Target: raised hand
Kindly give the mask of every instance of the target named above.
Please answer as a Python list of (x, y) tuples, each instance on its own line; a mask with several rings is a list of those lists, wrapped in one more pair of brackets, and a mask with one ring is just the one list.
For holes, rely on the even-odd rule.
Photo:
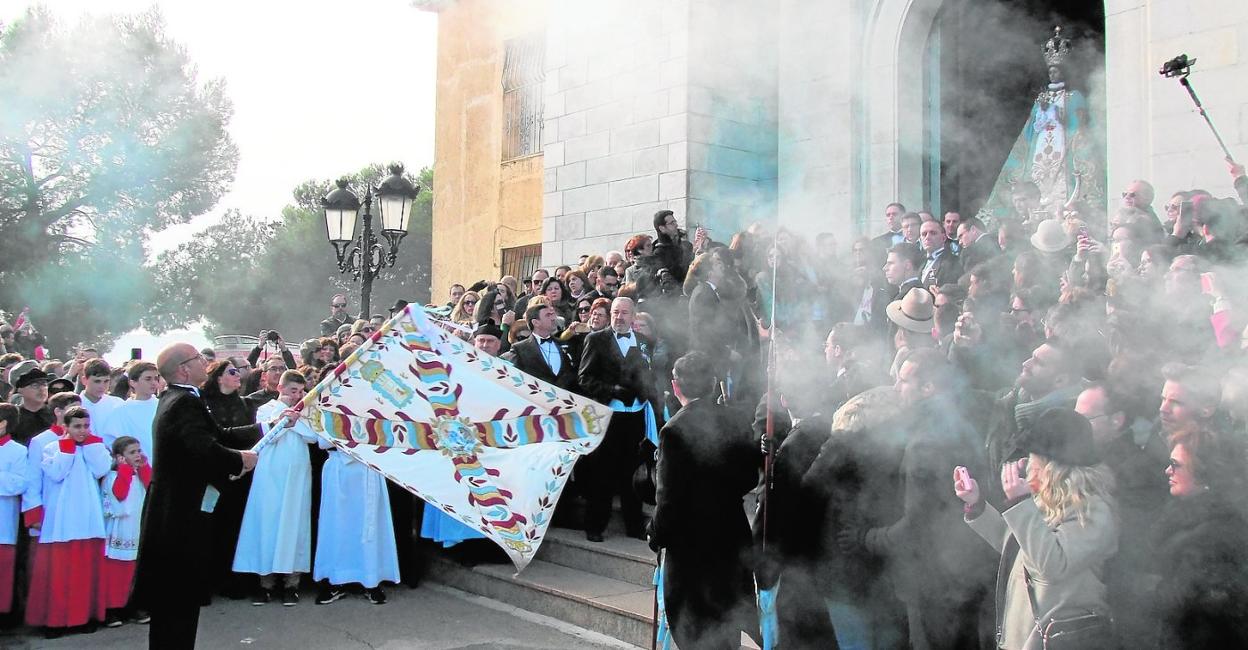
[(965, 503), (972, 506), (978, 503), (982, 499), (977, 481), (970, 474), (966, 467), (962, 466), (957, 466), (954, 471), (954, 490), (957, 497)]
[(1031, 487), (1025, 476), (1029, 462), (1027, 458), (1022, 458), (1016, 461), (1006, 463), (1002, 466), (1001, 477), (1003, 491), (1007, 499), (1012, 500), (1031, 494)]

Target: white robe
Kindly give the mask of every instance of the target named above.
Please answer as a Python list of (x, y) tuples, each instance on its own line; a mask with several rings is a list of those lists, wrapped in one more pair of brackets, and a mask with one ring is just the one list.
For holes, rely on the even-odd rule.
[(0, 545), (15, 545), (19, 523), (21, 498), (27, 487), (27, 448), (15, 441), (11, 440), (0, 446)]
[(111, 559), (127, 561), (136, 561), (140, 531), (141, 518), (146, 489), (137, 474), (132, 476), (130, 488), (125, 500), (119, 502), (113, 492), (113, 487), (118, 475), (117, 470), (111, 470), (101, 483), (101, 489), (106, 532), (105, 543), (105, 556)]
[(126, 402), (120, 398), (105, 393), (98, 402), (93, 402), (83, 393), (81, 397), (81, 406), (90, 414), (90, 425), (91, 431), (94, 435), (102, 437), (100, 433), (102, 427), (116, 409)]
[(95, 431), (104, 441), (110, 452), (115, 439), (124, 436), (130, 436), (139, 440), (142, 451), (147, 455), (149, 464), (154, 467), (153, 433), (152, 428), (158, 400), (154, 397), (146, 400), (127, 400), (113, 410)]
[(105, 535), (102, 502), (98, 482), (110, 470), (111, 456), (101, 442), (77, 446), (73, 454), (60, 451), (60, 440), (54, 440), (43, 448), (43, 470), (46, 478), (60, 485), (55, 498), (49, 501), (45, 498), (43, 523), (39, 540), (41, 544), (98, 538), (103, 539)]
[[(45, 502), (54, 502), (62, 484), (53, 481), (44, 474), (43, 467), (43, 450), (48, 444), (57, 440), (59, 436), (50, 429), (37, 435), (28, 442), (27, 461), (27, 487), (22, 496), (21, 509), (23, 513), (43, 506)], [(32, 537), (38, 537), (40, 533), (40, 528), (32, 528), (29, 532)]]
[[(311, 469), (308, 444), (316, 442), (317, 436), (303, 419), (293, 427), (279, 430), (272, 442), (261, 451), (248, 497), (238, 541), (233, 566), (235, 572), (263, 575), (309, 572), (311, 564)], [(279, 418), (282, 411), (288, 408), (283, 402), (273, 400), (260, 407), (256, 416), (258, 422), (270, 422)]]
[[(322, 488), (314, 572), (315, 580), (327, 579), (333, 585), (360, 583), (366, 588), (376, 587), (381, 581), (399, 582), (400, 578), (396, 545), (385, 479), (378, 473), (334, 448), (322, 468)], [(333, 448), (331, 443), (321, 440), (317, 442), (324, 448)]]

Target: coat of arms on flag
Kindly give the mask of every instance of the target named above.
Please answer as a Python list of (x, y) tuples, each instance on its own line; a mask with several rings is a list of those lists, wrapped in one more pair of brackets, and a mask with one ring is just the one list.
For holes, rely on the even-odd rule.
[(313, 429), (339, 448), (500, 545), (520, 571), (532, 560), (544, 536), (560, 494), (578, 456), (591, 452), (601, 441), (611, 415), (610, 408), (531, 377), (507, 362), (480, 352), (433, 324), (418, 305), (407, 305), (305, 397), (304, 408)]

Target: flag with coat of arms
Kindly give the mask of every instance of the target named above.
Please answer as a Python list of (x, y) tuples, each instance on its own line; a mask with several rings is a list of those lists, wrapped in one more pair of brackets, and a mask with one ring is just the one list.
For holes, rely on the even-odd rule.
[(305, 396), (302, 405), (313, 430), (340, 449), (501, 546), (520, 572), (531, 561), (540, 546), (562, 490), (578, 457), (590, 453), (601, 441), (612, 413), (608, 407), (529, 376), (504, 360), (479, 351), (436, 325), (414, 303), (397, 313)]

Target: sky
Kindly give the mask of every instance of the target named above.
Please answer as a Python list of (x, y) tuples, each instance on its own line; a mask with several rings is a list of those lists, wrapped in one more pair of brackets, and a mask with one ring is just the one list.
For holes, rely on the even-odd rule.
[[(232, 189), (211, 212), (152, 236), (152, 254), (173, 247), (214, 223), (230, 207), (261, 218), (277, 219), (296, 185), (310, 178), (331, 178), (350, 173), (370, 163), (398, 160), (414, 170), (433, 163), (433, 120), (436, 65), (436, 14), (418, 10), (404, 0), (48, 0), (42, 3), (68, 24), (85, 14), (136, 13), (156, 6), (165, 18), (167, 34), (183, 45), (199, 70), (200, 79), (224, 78), (235, 112), (228, 129), (241, 153)], [(0, 0), (0, 20), (7, 22), (19, 17), (31, 3), (24, 0)]]
[[(69, 25), (85, 14), (138, 13), (157, 6), (165, 20), (167, 34), (182, 45), (198, 68), (200, 80), (224, 78), (235, 111), (228, 130), (239, 149), (239, 163), (232, 188), (211, 212), (153, 235), (149, 252), (152, 256), (189, 240), (232, 208), (257, 217), (278, 219), (282, 208), (292, 202), (291, 190), (306, 179), (338, 177), (375, 162), (402, 161), (412, 170), (432, 164), (437, 15), (412, 8), (407, 0), (47, 0), (42, 3)], [(209, 344), (199, 323), (157, 337), (141, 329), (127, 333), (105, 357), (116, 364), (128, 359), (131, 347), (140, 347), (148, 357), (168, 343), (185, 340), (199, 346)], [(24, 0), (0, 0), (0, 21), (8, 22), (22, 15), (31, 3)], [(326, 95), (328, 89), (347, 94)], [(332, 251), (327, 241), (324, 254)]]

